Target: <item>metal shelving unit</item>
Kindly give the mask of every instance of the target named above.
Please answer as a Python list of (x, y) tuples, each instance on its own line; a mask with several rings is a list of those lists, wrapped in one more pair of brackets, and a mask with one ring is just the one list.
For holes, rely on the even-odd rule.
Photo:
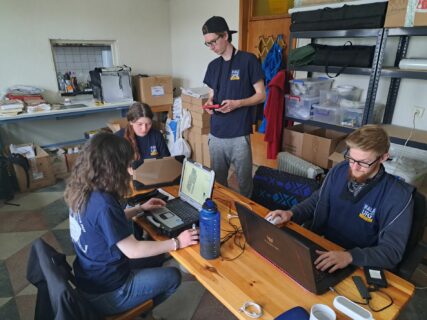
[[(293, 45), (295, 39), (301, 38), (310, 39), (312, 43), (321, 38), (351, 38), (374, 37), (376, 38), (375, 52), (371, 68), (363, 68), (347, 67), (341, 74), (347, 74), (364, 75), (369, 76), (369, 81), (367, 94), (367, 98), (363, 115), (362, 124), (366, 124), (372, 122), (377, 90), (380, 78), (385, 77), (391, 78), (384, 115), (383, 122), (391, 137), (392, 142), (400, 144), (406, 143), (406, 139), (410, 136), (411, 129), (398, 126), (391, 125), (393, 115), (400, 85), (401, 79), (405, 78), (412, 79), (427, 80), (427, 71), (419, 70), (403, 70), (398, 68), (400, 60), (406, 56), (410, 37), (415, 36), (427, 36), (427, 27), (415, 27), (411, 28), (367, 29), (320, 31), (309, 31), (291, 32), (289, 44)], [(399, 42), (393, 67), (382, 67), (386, 45), (388, 37), (399, 37)], [(408, 146), (427, 150), (427, 132), (422, 130), (415, 130), (411, 138), (407, 143)], [(286, 117), (286, 119), (328, 128), (349, 133), (355, 129), (309, 120), (304, 120)], [(312, 76), (312, 72), (325, 72), (325, 67), (311, 65), (300, 67), (293, 67), (288, 64), (288, 70), (303, 71), (308, 72), (308, 76)], [(341, 67), (332, 67), (328, 66), (328, 71), (333, 74), (341, 70)]]

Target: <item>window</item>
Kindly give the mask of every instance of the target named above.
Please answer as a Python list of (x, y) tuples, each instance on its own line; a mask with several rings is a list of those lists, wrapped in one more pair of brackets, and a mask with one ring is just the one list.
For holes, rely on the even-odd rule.
[(114, 52), (113, 41), (105, 41), (101, 42), (93, 41), (75, 41), (51, 40), (51, 45), (59, 91), (62, 93), (74, 94), (91, 93), (90, 77), (89, 72), (97, 67), (110, 67), (114, 65), (113, 52)]

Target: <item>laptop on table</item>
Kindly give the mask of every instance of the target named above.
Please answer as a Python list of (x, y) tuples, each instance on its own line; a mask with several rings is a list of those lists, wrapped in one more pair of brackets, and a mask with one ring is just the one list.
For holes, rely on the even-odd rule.
[(324, 293), (354, 272), (355, 266), (349, 266), (331, 273), (319, 271), (315, 268), (314, 263), (317, 257), (315, 250), (329, 251), (295, 231), (286, 227), (280, 228), (272, 224), (240, 203), (235, 203), (245, 238), (247, 243), (258, 253), (287, 274), (303, 287), (313, 293), (320, 294)]
[(165, 207), (150, 211), (149, 215), (147, 218), (160, 232), (170, 237), (174, 237), (184, 230), (192, 227), (193, 224), (198, 225), (199, 219), (199, 213), (205, 200), (212, 197), (212, 195), (215, 179), (214, 171), (194, 161), (184, 158), (179, 189), (179, 197), (168, 201)]

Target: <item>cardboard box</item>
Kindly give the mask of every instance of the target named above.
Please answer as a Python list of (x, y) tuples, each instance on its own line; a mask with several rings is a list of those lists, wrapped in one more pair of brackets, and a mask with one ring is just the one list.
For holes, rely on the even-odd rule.
[(63, 147), (67, 152), (65, 156), (67, 164), (68, 171), (71, 172), (74, 166), (76, 161), (80, 154), (80, 152), (83, 146), (81, 145), (70, 145), (70, 146)]
[(183, 101), (182, 103), (182, 107), (187, 109), (192, 113), (196, 113), (200, 114), (207, 113), (202, 107), (203, 106), (195, 105), (194, 105), (188, 102)]
[(107, 127), (114, 133), (120, 130), (120, 129), (124, 129), (127, 126), (128, 122), (126, 118), (116, 118), (118, 119), (113, 119), (108, 121), (107, 123)]
[(328, 157), (332, 162), (332, 167), (341, 162), (344, 161), (344, 153), (347, 148), (347, 146), (345, 142), (345, 140), (341, 140), (336, 147), (334, 152)]
[(69, 172), (68, 173), (68, 169), (65, 154), (50, 154), (49, 157), (50, 155), (51, 164), (54, 175), (56, 178), (63, 179), (67, 177)]
[(346, 137), (345, 133), (340, 132), (328, 129), (319, 129), (321, 130), (316, 130), (309, 133), (304, 133), (302, 153), (302, 158), (305, 160), (310, 162), (323, 168), (328, 168), (332, 167), (332, 161), (329, 160), (329, 155), (333, 153), (338, 143)]
[(201, 135), (194, 131), (187, 130), (184, 134), (184, 137), (190, 145), (192, 152), (191, 158), (196, 161), (204, 165), (205, 166), (210, 167), (210, 158), (208, 142), (208, 134)]
[(302, 157), (303, 144), (304, 138), (304, 133), (309, 132), (321, 131), (321, 128), (313, 126), (303, 124), (299, 124), (291, 127), (286, 128), (283, 130), (282, 143), (282, 150), (290, 153), (298, 157)]
[(387, 10), (385, 22), (383, 26), (387, 28), (394, 27), (404, 27), (423, 26), (427, 26), (427, 1), (423, 0), (389, 0)]
[(172, 76), (153, 76), (147, 77), (135, 76), (134, 79), (136, 88), (137, 96), (138, 101), (146, 103), (151, 106), (168, 105), (173, 105), (173, 91)]
[(196, 106), (202, 106), (207, 102), (208, 98), (198, 98), (183, 94), (182, 93), (181, 98), (182, 102), (184, 102), (195, 105)]
[(416, 1), (418, 2), (416, 6), (415, 11), (414, 26), (427, 26), (427, 1), (425, 0), (420, 0)]
[(265, 134), (258, 132), (254, 129), (254, 133), (250, 135), (251, 148), (252, 154), (252, 160), (253, 164), (260, 166), (260, 165), (269, 167), (273, 168), (277, 168), (277, 159), (267, 159), (267, 143), (268, 142), (264, 141)]
[(209, 134), (210, 132), (210, 127), (200, 127), (192, 126), (192, 127), (184, 132), (184, 138), (187, 134), (187, 136), (192, 132), (193, 132), (198, 135), (202, 135)]
[(202, 128), (210, 128), (210, 118), (207, 119), (203, 118), (196, 118), (192, 117), (192, 126)]
[(27, 188), (27, 180), (25, 170), (21, 166), (14, 164), (14, 168), (20, 191), (23, 192), (34, 190), (45, 187), (55, 184), (56, 180), (48, 153), (38, 146), (35, 146), (36, 157), (29, 159), (30, 168), (29, 173), (29, 188)]

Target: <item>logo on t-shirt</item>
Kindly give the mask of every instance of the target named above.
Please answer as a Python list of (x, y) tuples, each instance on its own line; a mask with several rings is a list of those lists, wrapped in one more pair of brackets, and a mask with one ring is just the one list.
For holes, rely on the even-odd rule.
[(366, 204), (365, 203), (361, 213), (360, 212), (359, 217), (367, 222), (372, 223), (375, 217), (376, 212), (376, 208), (373, 208)]
[(150, 155), (153, 156), (157, 156), (159, 154), (157, 150), (156, 146), (150, 146)]
[(82, 245), (80, 239), (82, 232), (86, 232), (84, 226), (82, 222), (79, 214), (70, 214), (69, 220), (70, 228), (70, 235), (73, 242), (85, 253), (87, 252), (88, 247), (87, 243), (86, 245)]
[(231, 75), (230, 80), (240, 80), (240, 71), (238, 68), (237, 70), (233, 70), (231, 71)]

